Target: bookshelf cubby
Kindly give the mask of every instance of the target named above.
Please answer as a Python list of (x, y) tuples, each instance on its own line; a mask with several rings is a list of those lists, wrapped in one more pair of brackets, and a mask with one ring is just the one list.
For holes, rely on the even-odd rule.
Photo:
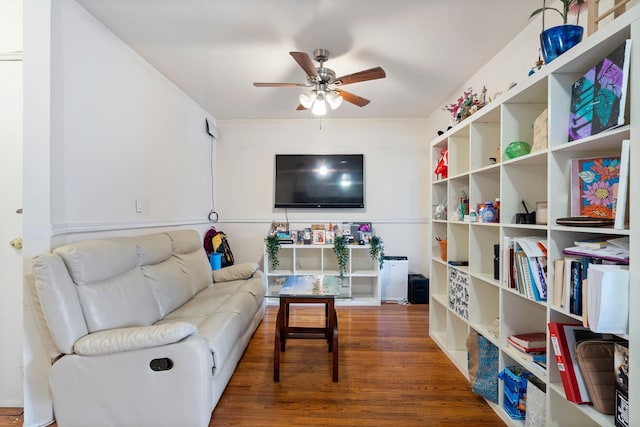
[[(281, 244), (278, 257), (279, 265), (276, 270), (271, 270), (269, 262), (265, 261), (264, 265), (265, 281), (270, 296), (277, 296), (280, 288), (286, 277), (293, 275), (339, 275), (339, 269), (336, 256), (333, 251), (333, 245), (325, 244)], [(370, 257), (370, 245), (348, 245), (349, 259), (344, 277), (344, 284), (341, 297), (336, 300), (338, 305), (352, 305), (375, 306), (381, 304), (381, 289), (379, 264)], [(268, 260), (265, 246), (264, 260)], [(277, 301), (274, 297), (273, 302)]]
[[(430, 238), (434, 246), (430, 262), (430, 336), (463, 374), (468, 378), (465, 339), (472, 329), (484, 335), (500, 349), (500, 370), (512, 365), (521, 365), (546, 384), (546, 419), (549, 426), (615, 426), (613, 417), (598, 413), (589, 405), (574, 404), (566, 399), (557, 364), (548, 337), (547, 370), (525, 359), (507, 345), (507, 336), (518, 333), (546, 331), (548, 322), (581, 322), (582, 318), (552, 304), (553, 260), (564, 258), (561, 251), (578, 239), (607, 235), (630, 236), (630, 301), (639, 301), (640, 245), (638, 218), (631, 214), (624, 229), (608, 227), (574, 227), (557, 225), (555, 219), (571, 216), (571, 160), (584, 157), (619, 154), (623, 139), (631, 139), (629, 194), (628, 206), (631, 213), (640, 212), (639, 181), (634, 165), (640, 164), (640, 87), (640, 5), (637, 5), (557, 59), (430, 143), (431, 164), (434, 168), (443, 148), (448, 148), (449, 166), (447, 179), (432, 174), (431, 195), (434, 215), (436, 206), (447, 200), (447, 219), (433, 219)], [(626, 39), (632, 39), (627, 124), (569, 143), (567, 135), (572, 83)], [(547, 280), (549, 296), (546, 302), (533, 301), (504, 285), (502, 259), (499, 279), (494, 279), (493, 246), (504, 242), (505, 237), (516, 238), (534, 235), (547, 240), (548, 248)], [(640, 425), (640, 376), (637, 356), (640, 352), (640, 340), (634, 339), (640, 331), (640, 311), (631, 309), (629, 315), (629, 334), (622, 337), (630, 341), (630, 425)], [(548, 148), (513, 159), (504, 157), (504, 149), (513, 141), (533, 142), (533, 122), (546, 108), (548, 112)], [(461, 221), (454, 215), (461, 192), (467, 193), (470, 207), (500, 198), (500, 222), (490, 223)], [(523, 200), (532, 212), (538, 202), (547, 201), (548, 224), (515, 224), (515, 215), (523, 212)], [(468, 316), (460, 316), (460, 308), (451, 302), (451, 295), (455, 293), (450, 282), (464, 275), (468, 278)], [(436, 237), (448, 240), (448, 260), (468, 261), (469, 266), (453, 266), (441, 260)], [(521, 426), (524, 422), (512, 420), (503, 408), (503, 389), (500, 381), (500, 403), (489, 405), (509, 426)]]

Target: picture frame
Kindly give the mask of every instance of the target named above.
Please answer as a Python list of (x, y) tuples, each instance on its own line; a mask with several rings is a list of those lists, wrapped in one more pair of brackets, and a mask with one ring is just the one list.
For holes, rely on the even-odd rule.
[(291, 230), (290, 233), (290, 237), (293, 242), (296, 243), (299, 241), (298, 236), (299, 238), (298, 230)]
[(327, 245), (328, 244), (333, 245), (335, 240), (335, 232), (333, 231), (326, 231), (325, 236), (325, 240)]
[(372, 232), (360, 232), (360, 240), (364, 241), (365, 244), (370, 244), (372, 236)]
[(313, 244), (325, 244), (326, 237), (324, 229), (314, 229), (316, 230), (312, 230), (313, 236)]
[(306, 229), (302, 230), (302, 235), (301, 239), (304, 245), (305, 244), (311, 244), (312, 242), (312, 232), (311, 228), (304, 228)]
[(271, 225), (271, 230), (270, 228), (271, 235), (275, 235), (279, 233), (282, 233), (289, 232), (289, 224), (285, 222), (277, 222), (273, 221)]

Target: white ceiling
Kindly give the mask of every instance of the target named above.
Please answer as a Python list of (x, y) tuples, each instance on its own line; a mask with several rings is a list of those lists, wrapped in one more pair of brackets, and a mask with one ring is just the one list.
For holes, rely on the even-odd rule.
[(345, 102), (338, 110), (328, 113), (328, 118), (397, 117), (427, 117), (527, 25), (530, 12), (542, 4), (539, 0), (75, 0), (189, 95), (217, 119), (272, 118), (310, 118), (310, 111), (295, 111), (302, 88), (255, 88), (253, 82), (282, 82), (305, 83), (305, 74), (290, 55), (288, 51), (304, 51), (310, 54), (317, 48), (327, 49), (332, 53), (325, 66), (334, 70), (338, 76), (380, 66), (386, 71), (386, 79), (355, 83), (344, 88), (348, 91), (371, 100), (370, 104), (361, 108)]

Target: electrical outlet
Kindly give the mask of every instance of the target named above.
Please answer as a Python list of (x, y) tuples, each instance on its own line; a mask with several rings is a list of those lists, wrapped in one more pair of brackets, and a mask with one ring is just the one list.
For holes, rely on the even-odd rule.
[(135, 209), (136, 213), (143, 213), (143, 205), (141, 200), (137, 199), (135, 201)]

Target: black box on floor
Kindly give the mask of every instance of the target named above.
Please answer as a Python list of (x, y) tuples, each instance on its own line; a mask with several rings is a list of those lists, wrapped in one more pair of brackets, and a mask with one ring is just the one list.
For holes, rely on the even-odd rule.
[(429, 304), (429, 279), (421, 274), (408, 274), (408, 301), (413, 304)]

